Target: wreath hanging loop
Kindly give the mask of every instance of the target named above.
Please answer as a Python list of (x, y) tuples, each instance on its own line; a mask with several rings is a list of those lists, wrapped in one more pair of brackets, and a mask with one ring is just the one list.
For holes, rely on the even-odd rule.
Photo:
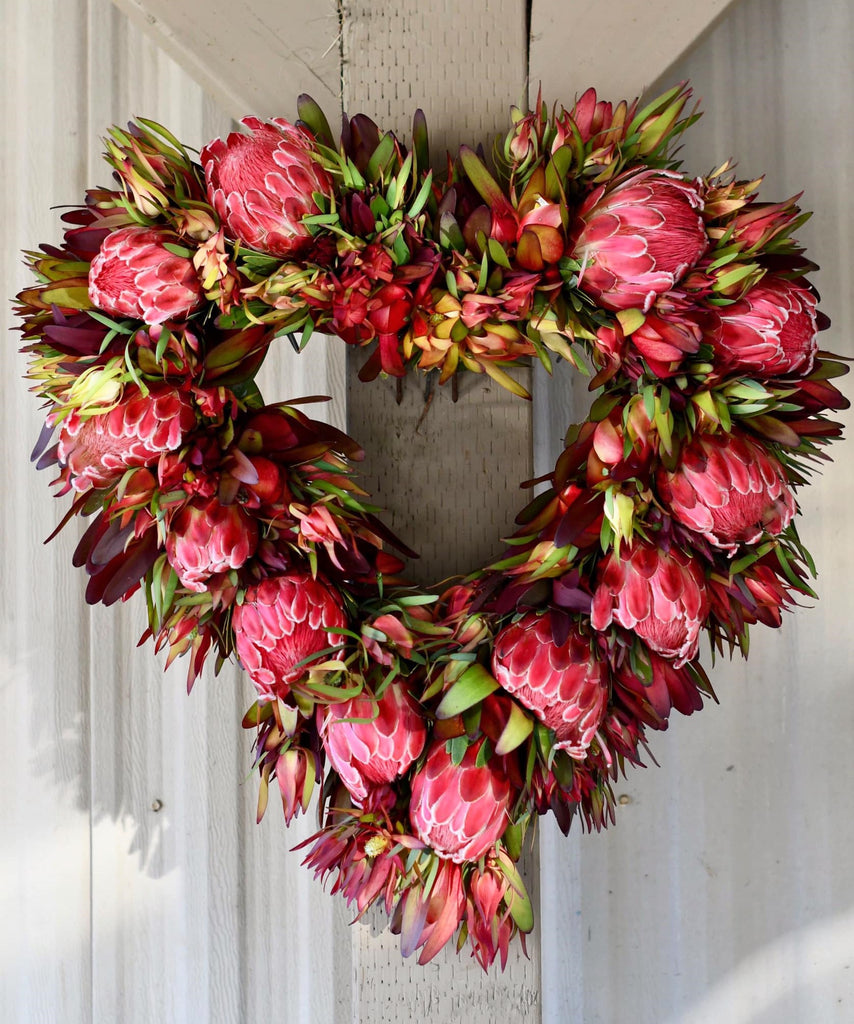
[[(298, 122), (245, 118), (242, 131), (206, 145), (196, 160), (166, 128), (144, 119), (109, 134), (106, 157), (117, 179), (65, 216), (64, 242), (27, 255), (37, 282), (17, 296), (31, 382), (48, 409), (34, 458), (73, 499), (67, 515), (91, 518), (73, 559), (88, 571), (87, 601), (110, 604), (143, 590), (152, 640), (169, 662), (186, 654), (190, 687), (209, 656), (239, 659), (258, 693), (242, 724), (253, 732), (261, 818), (274, 780), (289, 823), (319, 789), (320, 831), (307, 842), (306, 863), (361, 912), (382, 904), (403, 949), (425, 963), (456, 934), (485, 969), (533, 926), (533, 909), (516, 866), (528, 828), (540, 813), (597, 830), (614, 819), (613, 781), (641, 759), (649, 731), (666, 728), (672, 709), (690, 715), (714, 694), (698, 657), (703, 634), (716, 651), (745, 649), (751, 624), (780, 625), (782, 611), (807, 594), (813, 565), (795, 530), (796, 494), (842, 428), (825, 414), (848, 405), (832, 382), (847, 367), (817, 345), (825, 322), (806, 274), (815, 269), (792, 236), (805, 219), (795, 201), (760, 202), (757, 181), (738, 181), (727, 164), (703, 177), (689, 178), (672, 156), (673, 143), (698, 117), (681, 85), (646, 105), (602, 102), (590, 89), (569, 109), (511, 110), (511, 128), (490, 155), (464, 147), (442, 167), (430, 166), (424, 117), (416, 112), (410, 148), (361, 114), (345, 120), (338, 143), (317, 104), (301, 96)], [(285, 337), (301, 352), (317, 329), (365, 350), (361, 378), (424, 372), (431, 388), (469, 370), (529, 398), (507, 369), (525, 359), (592, 367), (593, 402), (585, 422), (568, 428), (564, 451), (518, 519), (504, 556), (438, 593), (406, 584), (407, 547), (384, 526), (353, 470), (362, 453), (354, 439), (301, 411), (306, 398), (266, 405), (253, 380), (271, 343)]]

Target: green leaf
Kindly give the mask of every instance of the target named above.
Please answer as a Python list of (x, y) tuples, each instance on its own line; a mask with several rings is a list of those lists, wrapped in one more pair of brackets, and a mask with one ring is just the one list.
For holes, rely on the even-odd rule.
[(423, 111), (420, 107), (415, 112), (413, 119), (412, 142), (418, 169), (422, 171), (430, 166), (429, 145), (429, 139), (426, 118)]
[(407, 212), (408, 216), (414, 219), (422, 210), (431, 194), (432, 186), (432, 172), (429, 172), (425, 178), (415, 199)]
[(627, 138), (640, 129), (641, 125), (652, 116), (664, 110), (676, 97), (682, 89), (682, 85), (680, 83), (654, 99), (637, 114), (626, 132)]
[(534, 722), (517, 704), (513, 703), (508, 721), (496, 744), (495, 751), (496, 755), (503, 756), (514, 750), (527, 740), (533, 730)]
[(49, 304), (54, 304), (62, 308), (88, 310), (91, 306), (87, 286), (83, 285), (75, 287), (52, 286), (44, 289), (40, 294), (40, 299)]
[(367, 165), (366, 174), (368, 180), (377, 183), (395, 151), (395, 137), (389, 132), (383, 136), (373, 153)]
[(118, 323), (95, 309), (90, 309), (86, 311), (90, 317), (105, 326), (111, 329), (112, 332), (124, 335), (133, 335), (137, 329), (128, 326), (123, 323)]
[(171, 338), (171, 333), (168, 328), (162, 327), (160, 337), (158, 340), (155, 351), (155, 362), (160, 363), (162, 359)]
[(177, 256), (188, 259), (193, 257), (194, 251), (174, 243), (165, 242), (160, 244), (162, 244), (162, 248)]
[(502, 209), (509, 206), (509, 202), (500, 186), (491, 175), (485, 165), (473, 150), (466, 146), (461, 146), (459, 154), (459, 159), (467, 176), (476, 190), (491, 209)]
[(628, 337), (644, 324), (645, 317), (642, 311), (637, 309), (618, 310), (616, 316), (623, 330), (624, 335)]
[(457, 682), (453, 684), (445, 694), (436, 712), (436, 717), (441, 720), (451, 718), (459, 714), (478, 703), (499, 688), (499, 684), (482, 664), (476, 663), (466, 670)]
[(501, 244), (495, 238), (489, 238), (487, 244), (487, 249), (490, 257), (494, 263), (505, 269), (511, 269), (511, 265), (506, 252)]
[(738, 283), (756, 272), (756, 264), (743, 265), (719, 276), (716, 280), (714, 288), (720, 291), (725, 290), (731, 286)]
[(299, 120), (303, 122), (321, 144), (333, 148), (335, 144), (331, 129), (323, 111), (314, 99), (306, 94), (301, 94), (297, 100), (297, 108)]
[(509, 855), (513, 861), (517, 861), (520, 857), (522, 852), (522, 842), (524, 837), (525, 831), (524, 827), (519, 823), (513, 823), (509, 824), (502, 837), (502, 841), (506, 847)]
[(299, 344), (299, 351), (302, 352), (304, 350), (312, 336), (314, 331), (314, 326), (313, 321), (309, 318), (306, 322), (302, 332), (301, 338)]
[(485, 372), (502, 387), (513, 394), (530, 401), (531, 396), (524, 386), (503, 370), (495, 363), (487, 359), (479, 361)]
[(457, 766), (461, 764), (466, 752), (468, 748), (468, 738), (465, 736), (460, 736), (447, 741), (446, 747), (453, 764)]
[(498, 849), (498, 858), (501, 869), (509, 883), (510, 887), (503, 898), (510, 914), (520, 931), (527, 933), (532, 931), (534, 924), (534, 916), (531, 901), (521, 876), (517, 868), (506, 851)]

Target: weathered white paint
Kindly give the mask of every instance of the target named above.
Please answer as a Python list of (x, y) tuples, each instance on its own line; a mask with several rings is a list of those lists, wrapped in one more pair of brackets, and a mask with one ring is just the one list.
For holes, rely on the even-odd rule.
[[(850, 794), (854, 780), (850, 735), (854, 720), (848, 595), (854, 564), (850, 535), (853, 500), (851, 441), (834, 449), (835, 460), (803, 495), (801, 535), (818, 560), (820, 603), (788, 617), (781, 630), (754, 629), (750, 663), (718, 663), (712, 676), (721, 703), (653, 738), (652, 750), (662, 766), (634, 772), (617, 790), (629, 801), (619, 809), (617, 826), (606, 834), (576, 837), (568, 844), (547, 827), (541, 835), (544, 1022), (667, 1024), (840, 1024), (854, 1019), (854, 925), (850, 914), (854, 893), (849, 853), (854, 836)], [(707, 113), (685, 138), (684, 166), (700, 174), (733, 155), (745, 179), (766, 173), (765, 196), (774, 201), (804, 189), (803, 205), (817, 213), (798, 234), (822, 269), (815, 279), (834, 327), (823, 337), (825, 346), (852, 357), (851, 231), (854, 214), (849, 172), (854, 156), (849, 130), (854, 112), (854, 81), (848, 51), (853, 27), (850, 3), (825, 0), (806, 5), (789, 0), (747, 0), (733, 9), (687, 59), (654, 85), (656, 90), (690, 77)], [(636, 67), (613, 68), (609, 40), (603, 36), (594, 52), (602, 58), (603, 94), (632, 96), (647, 83), (623, 78)], [(549, 96), (570, 98), (589, 84), (569, 58), (562, 69), (531, 66), (531, 78), (549, 80)], [(538, 22), (535, 1), (533, 34), (548, 32), (555, 26)], [(614, 71), (613, 89), (603, 80)]]
[[(405, 963), (397, 976), (418, 990), (393, 989), (390, 976), (358, 973), (343, 903), (320, 892), (287, 849), (312, 823), (286, 834), (274, 803), (260, 828), (254, 825), (255, 783), (248, 776), (248, 743), (236, 724), (252, 694), (234, 672), (202, 680), (187, 699), (182, 668), (163, 677), (150, 651), (133, 649), (143, 617), (139, 604), (91, 612), (83, 603), (81, 574), (70, 566), (74, 526), (46, 549), (41, 546), (65, 504), (48, 500), (45, 475), (37, 476), (25, 459), (39, 428), (39, 413), (21, 381), (15, 334), (2, 349), (1, 464), (8, 498), (0, 526), (0, 690), (2, 798), (0, 809), (0, 1019), (14, 1024), (277, 1020), (322, 1024), (361, 1020), (385, 992), (384, 1020), (452, 1016), (465, 994), (465, 971), (453, 976)], [(617, 1024), (821, 1024), (851, 1020), (854, 882), (848, 864), (854, 829), (850, 812), (852, 695), (846, 597), (854, 566), (846, 531), (852, 499), (851, 453), (840, 446), (836, 461), (804, 496), (804, 536), (819, 561), (821, 603), (788, 620), (779, 633), (757, 630), (750, 665), (718, 666), (714, 678), (722, 703), (654, 738), (653, 749), (663, 767), (636, 773), (618, 790), (629, 798), (616, 828), (601, 836), (540, 834), (542, 1021)], [(768, 171), (767, 195), (777, 199), (806, 187), (805, 204), (818, 212), (800, 234), (823, 269), (816, 278), (834, 325), (826, 344), (852, 355), (852, 297), (850, 285), (852, 205), (846, 171), (854, 162), (850, 133), (854, 80), (847, 62), (853, 15), (843, 0), (743, 0), (669, 78), (692, 77), (708, 113), (686, 140), (685, 165), (701, 172), (732, 153), (745, 177)], [(9, 296), (26, 282), (16, 252), (59, 236), (52, 204), (75, 202), (86, 185), (107, 179), (95, 141), (111, 121), (147, 113), (197, 144), (228, 129), (228, 116), (104, 0), (3, 0), (2, 289)], [(269, 395), (345, 392), (339, 365), (320, 354), (317, 339), (301, 358), (283, 347), (264, 370)], [(571, 411), (566, 392), (538, 406), (536, 458), (545, 466)], [(539, 63), (534, 50), (530, 78), (553, 82), (548, 95), (568, 100), (589, 83), (564, 50), (557, 65)], [(539, 24), (536, 0), (533, 33), (553, 32), (565, 9)], [(277, 113), (307, 86), (298, 69)], [(600, 88), (612, 94), (637, 92), (643, 81)], [(451, 98), (431, 123), (456, 116)]]
[[(249, 774), (249, 737), (238, 727), (252, 690), (234, 670), (203, 679), (188, 699), (180, 667), (164, 676), (150, 649), (134, 650), (145, 619), (140, 603), (91, 611), (83, 604), (83, 579), (69, 564), (77, 533), (73, 525), (46, 550), (41, 545), (68, 503), (50, 502), (45, 474), (38, 479), (26, 459), (38, 431), (39, 413), (21, 380), (16, 335), (7, 335), (3, 351), (3, 475), (16, 499), (0, 524), (0, 554), (5, 594), (0, 615), (4, 793), (0, 831), (2, 894), (0, 1020), (12, 1022), (136, 1022), (202, 1020), (233, 1023), (268, 1017), (281, 1006), (301, 1020), (348, 1020), (352, 996), (348, 968), (319, 984), (315, 966), (349, 947), (344, 907), (323, 893), (287, 849), (312, 831), (311, 819), (286, 834), (275, 802), (261, 827), (254, 825), (256, 786)], [(3, 291), (10, 296), (27, 282), (17, 252), (59, 237), (58, 215), (49, 206), (80, 201), (84, 187), (108, 180), (97, 139), (110, 125), (140, 113), (161, 121), (194, 146), (229, 129), (230, 120), (177, 65), (105, 0), (7, 0), (4, 12), (3, 169)], [(341, 358), (327, 360), (323, 338), (302, 358), (283, 345), (262, 370), (262, 388), (271, 398), (327, 393), (339, 396), (326, 413), (343, 424)], [(4, 302), (4, 328), (13, 321)]]
[(530, 80), (532, 90), (542, 83), (544, 98), (550, 102), (557, 100), (568, 104), (572, 97), (564, 92), (568, 77), (572, 88), (582, 91), (593, 85), (602, 97), (616, 99), (633, 97), (645, 89), (676, 61), (684, 56), (727, 10), (735, 0), (706, 0), (702, 3), (687, 3), (682, 0), (607, 0), (533, 0), (531, 17)]
[(294, 117), (296, 96), (306, 91), (329, 110), (340, 104), (340, 31), (338, 5), (332, 0), (314, 0), (309, 4), (286, 3), (279, 0), (205, 0), (204, 5), (195, 0), (113, 0), (116, 5), (185, 69), (231, 117), (238, 119), (246, 115)]

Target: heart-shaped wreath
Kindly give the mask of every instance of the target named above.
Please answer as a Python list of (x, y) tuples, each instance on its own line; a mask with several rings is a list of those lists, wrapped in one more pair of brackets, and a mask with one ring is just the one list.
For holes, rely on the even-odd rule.
[[(530, 821), (551, 810), (565, 832), (576, 812), (583, 827), (599, 829), (614, 818), (613, 779), (640, 760), (647, 729), (665, 729), (672, 708), (691, 715), (713, 691), (698, 660), (699, 636), (706, 631), (713, 651), (745, 649), (750, 624), (780, 625), (781, 610), (808, 594), (812, 564), (795, 531), (795, 491), (841, 427), (823, 414), (848, 404), (831, 381), (847, 368), (816, 345), (824, 321), (804, 275), (814, 268), (790, 236), (805, 219), (795, 202), (760, 203), (757, 181), (737, 181), (726, 164), (704, 178), (685, 177), (671, 157), (672, 143), (698, 116), (685, 110), (691, 91), (679, 86), (647, 105), (602, 103), (588, 90), (570, 111), (512, 110), (512, 127), (487, 159), (468, 147), (431, 170), (423, 114), (416, 112), (411, 150), (362, 114), (345, 121), (339, 147), (318, 105), (303, 96), (297, 124), (246, 118), (244, 131), (206, 145), (198, 161), (163, 127), (141, 119), (105, 142), (116, 185), (87, 192), (85, 205), (66, 214), (64, 243), (28, 255), (38, 283), (18, 295), (31, 381), (49, 410), (34, 459), (58, 469), (59, 494), (75, 494), (68, 514), (93, 517), (73, 557), (88, 573), (87, 601), (110, 604), (143, 587), (154, 646), (188, 657), (190, 686), (213, 649), (219, 665), (235, 653), (259, 692), (243, 723), (254, 732), (262, 815), (275, 778), (289, 823), (319, 786), (320, 831), (308, 841), (307, 864), (361, 912), (380, 901), (404, 951), (426, 962), (456, 934), (485, 968), (534, 922), (517, 864)], [(361, 378), (423, 370), (446, 382), (462, 369), (484, 374), (527, 398), (506, 367), (528, 358), (593, 366), (595, 399), (586, 422), (573, 428), (543, 490), (521, 511), (505, 557), (436, 594), (405, 584), (404, 546), (382, 525), (351, 473), (361, 451), (351, 438), (286, 403), (265, 405), (253, 380), (270, 343), (285, 335), (300, 351), (316, 328), (368, 349)]]

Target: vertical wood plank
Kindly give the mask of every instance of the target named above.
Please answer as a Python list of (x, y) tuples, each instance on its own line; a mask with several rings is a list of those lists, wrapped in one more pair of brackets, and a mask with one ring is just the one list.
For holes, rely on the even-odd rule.
[(30, 282), (19, 252), (56, 232), (57, 214), (48, 208), (79, 192), (85, 167), (85, 145), (78, 128), (85, 116), (86, 87), (83, 42), (76, 28), (84, 12), (83, 0), (72, 0), (58, 8), (51, 0), (7, 0), (3, 5), (0, 171), (4, 185), (0, 199), (3, 230), (0, 275), (3, 284), (0, 401), (0, 470), (4, 484), (4, 513), (0, 519), (0, 723), (0, 770), (4, 784), (0, 809), (0, 1019), (46, 1024), (56, 1019), (59, 1006), (70, 1020), (88, 1021), (91, 1011), (89, 928), (90, 907), (88, 686), (87, 618), (69, 556), (75, 540), (69, 535), (46, 551), (41, 543), (56, 525), (57, 508), (46, 494), (49, 473), (37, 475), (27, 458), (43, 422), (37, 403), (19, 379), (26, 366), (8, 299)]
[[(835, 462), (800, 496), (802, 537), (818, 560), (820, 603), (788, 616), (781, 630), (754, 629), (749, 664), (718, 662), (711, 675), (722, 704), (688, 721), (674, 719), (668, 734), (653, 736), (652, 751), (662, 766), (634, 772), (616, 790), (623, 800), (616, 827), (604, 834), (541, 842), (542, 891), (556, 892), (561, 914), (543, 914), (543, 1021), (636, 1021), (640, 1024), (709, 1024), (713, 1022), (848, 1021), (854, 996), (847, 955), (854, 937), (851, 915), (854, 888), (847, 862), (854, 824), (846, 812), (854, 770), (847, 752), (852, 708), (846, 601), (854, 558), (845, 537), (852, 497), (850, 440), (833, 451)], [(817, 213), (798, 234), (822, 269), (814, 278), (835, 326), (821, 338), (824, 346), (852, 355), (852, 298), (848, 278), (854, 210), (845, 170), (854, 156), (847, 131), (854, 109), (854, 81), (847, 54), (853, 25), (850, 5), (828, 0), (805, 6), (785, 0), (742, 0), (691, 55), (652, 87), (651, 94), (690, 77), (707, 113), (684, 138), (683, 161), (688, 172), (703, 173), (733, 155), (741, 178), (767, 173), (763, 196), (775, 201), (805, 188), (804, 205)], [(577, 80), (572, 59), (530, 70), (551, 83), (549, 98), (567, 103), (590, 83)], [(609, 67), (608, 40), (602, 40), (601, 67)], [(583, 416), (590, 399), (580, 396), (575, 418)], [(551, 24), (538, 24), (535, 1), (533, 32), (551, 30)], [(566, 940), (566, 920), (572, 921), (573, 939)]]
[[(342, 910), (322, 893), (288, 848), (300, 839), (300, 830), (285, 832), (274, 802), (263, 825), (255, 826), (256, 781), (250, 774), (250, 737), (238, 724), (254, 695), (246, 678), (231, 666), (216, 679), (209, 670), (187, 698), (181, 662), (165, 677), (149, 647), (136, 653), (133, 646), (144, 625), (144, 607), (132, 601), (125, 608), (93, 609), (93, 642), (98, 655), (92, 666), (93, 705), (99, 710), (93, 721), (95, 914), (93, 928), (95, 1019), (134, 1022), (196, 1019), (232, 1023), (271, 1016), (281, 1006), (293, 1007), (302, 1020), (332, 1021), (349, 1017), (350, 983), (317, 986), (313, 968), (339, 939)], [(230, 120), (177, 65), (103, 0), (93, 0), (90, 16), (91, 137), (139, 112), (162, 122), (189, 144), (197, 146), (230, 129)], [(329, 391), (324, 340), (319, 337), (301, 361), (285, 346), (273, 351), (258, 382), (269, 401)], [(103, 176), (103, 164), (90, 168), (95, 180)], [(310, 820), (302, 826), (302, 838), (313, 829)]]
[[(546, 96), (554, 96), (556, 84), (562, 87), (570, 74), (582, 91), (591, 86), (618, 98), (627, 92), (634, 95), (643, 90), (670, 65), (684, 56), (726, 12), (735, 0), (707, 0), (703, 3), (684, 3), (679, 0), (611, 0), (606, 4), (591, 0), (533, 0), (531, 34), (531, 84), (541, 82)], [(572, 97), (562, 97), (565, 104)]]
[[(401, 405), (394, 404), (394, 381), (359, 382), (355, 374), (365, 354), (352, 352), (348, 384), (349, 430), (369, 452), (362, 469), (365, 486), (390, 513), (390, 524), (423, 555), (413, 573), (423, 582), (434, 582), (450, 573), (466, 573), (500, 550), (499, 537), (507, 534), (521, 502), (518, 486), (531, 472), (530, 407), (480, 378), (463, 377), (460, 400), (454, 407), (447, 389), (441, 389), (424, 417), (423, 381), (405, 380)], [(357, 0), (344, 6), (344, 101), (349, 113), (364, 112), (408, 141), (412, 116), (419, 105), (426, 112), (434, 163), (463, 142), (486, 144), (507, 124), (509, 106), (524, 96), (527, 51), (525, 5), (512, 0), (489, 4), (481, 0), (452, 17), (437, 18), (434, 8), (409, 0), (391, 7), (376, 0)], [(515, 948), (504, 976), (494, 969), (487, 977), (465, 952), (460, 957), (448, 949), (424, 968), (400, 958), (399, 940), (385, 930), (385, 919), (379, 915), (354, 926), (355, 1019), (389, 1022), (432, 1018), (450, 1021), (539, 1020), (538, 935), (530, 936), (528, 961)]]
[(113, 0), (135, 25), (153, 39), (231, 116), (238, 119), (250, 112), (265, 118), (273, 115), (293, 118), (297, 94), (308, 90), (324, 106), (340, 101), (339, 22), (336, 0), (321, 0), (310, 5), (269, 0), (207, 0), (203, 6), (195, 0)]

